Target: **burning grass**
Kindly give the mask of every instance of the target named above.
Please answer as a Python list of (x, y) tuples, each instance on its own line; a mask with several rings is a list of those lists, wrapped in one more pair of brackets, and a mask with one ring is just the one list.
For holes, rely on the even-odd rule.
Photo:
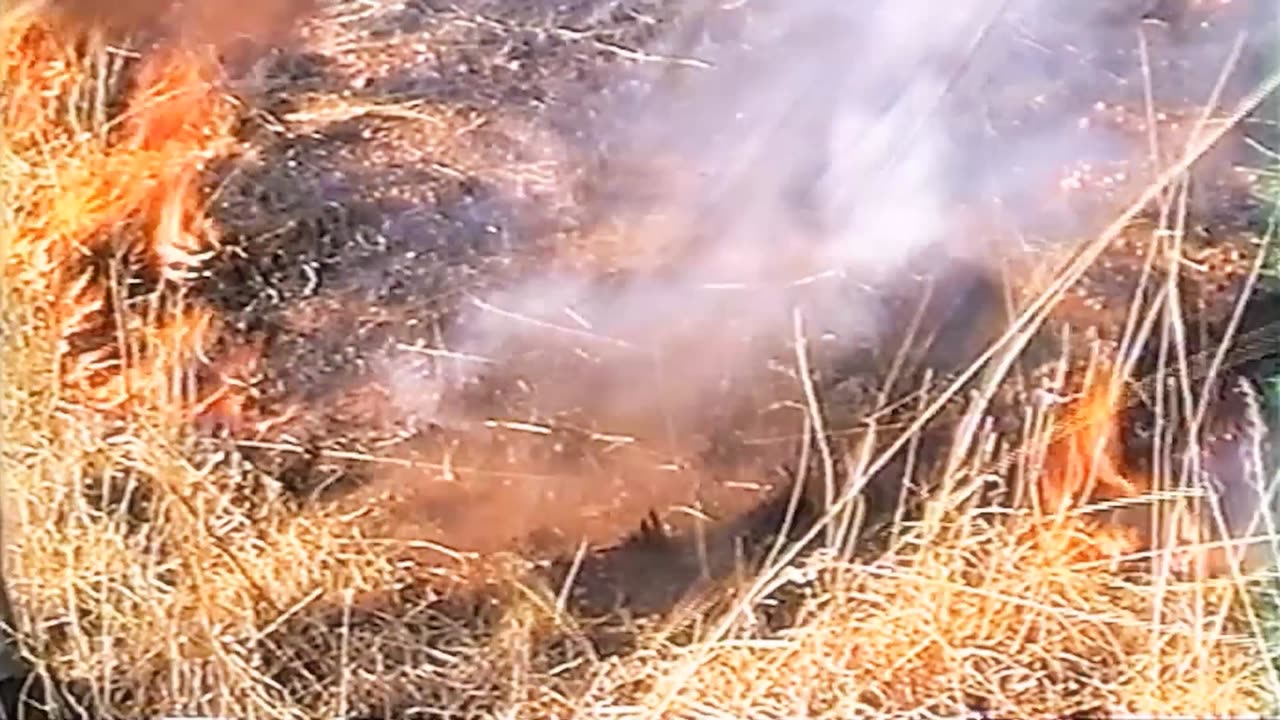
[[(895, 526), (891, 545), (863, 559), (819, 550), (753, 569), (758, 574), (709, 580), (664, 618), (586, 617), (542, 571), (516, 556), (468, 554), (434, 547), (428, 563), (411, 543), (369, 536), (380, 508), (300, 501), (231, 442), (194, 431), (211, 420), (237, 431), (255, 419), (246, 377), (260, 359), (258, 347), (233, 335), (191, 284), (219, 243), (205, 184), (211, 163), (238, 151), (238, 114), (211, 55), (173, 47), (124, 61), (35, 17), (12, 17), (1, 27), (0, 232), (4, 254), (3, 350), (5, 361), (3, 447), (6, 567), (24, 653), (39, 674), (65, 683), (73, 700), (113, 718), (183, 713), (238, 717), (834, 717), (982, 713), (1004, 716), (1242, 714), (1267, 708), (1279, 683), (1267, 665), (1241, 579), (1169, 575), (1125, 533), (1087, 518), (1089, 501), (1134, 500), (1157, 489), (1123, 466), (1117, 446), (1121, 383), (1104, 372), (1085, 378), (1079, 402), (1030, 421), (1024, 445), (1040, 447), (1038, 509), (992, 510), (976, 488), (988, 481), (966, 457), (930, 503), (929, 522)], [(969, 430), (955, 445), (982, 455), (1001, 439)]]
[(218, 318), (185, 296), (184, 287), (218, 240), (201, 207), (200, 175), (210, 162), (230, 152), (236, 114), (217, 86), (218, 66), (213, 56), (177, 49), (149, 54), (132, 76), (132, 87), (118, 88), (123, 106), (106, 121), (110, 91), (121, 79), (100, 48), (73, 43), (55, 25), (13, 19), (5, 31), (3, 115), (5, 119), (8, 183), (20, 193), (6, 235), (4, 278), (33, 319), (58, 338), (59, 393), (67, 406), (118, 412), (139, 401), (175, 410), (175, 419), (189, 419), (223, 399), (228, 390), (205, 359), (216, 335)]
[(1140, 486), (1122, 474), (1119, 449), (1120, 431), (1117, 421), (1121, 405), (1120, 390), (1122, 383), (1112, 379), (1113, 372), (1102, 370), (1085, 380), (1081, 396), (1071, 406), (1048, 449), (1044, 462), (1046, 471), (1037, 505), (1050, 515), (1096, 500), (1133, 498), (1141, 494)]

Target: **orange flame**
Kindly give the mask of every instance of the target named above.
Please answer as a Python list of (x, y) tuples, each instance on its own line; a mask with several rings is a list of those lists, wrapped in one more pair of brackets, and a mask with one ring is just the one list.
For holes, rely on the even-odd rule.
[(0, 34), (0, 86), (4, 88), (3, 111), (0, 115), (0, 122), (6, 133), (5, 142), (15, 145), (31, 145), (49, 140), (48, 134), (58, 126), (54, 120), (58, 99), (70, 97), (78, 79), (71, 69), (76, 65), (75, 55), (71, 47), (49, 28), (41, 25), (30, 25), (14, 31)]
[(31, 246), (16, 249), (30, 270), (44, 274), (79, 256), (99, 250), (121, 236), (113, 230), (134, 225), (138, 231), (130, 237), (153, 271), (169, 275), (174, 260), (193, 265), (199, 245), (213, 240), (198, 224), (200, 205), (195, 179), (208, 161), (229, 150), (234, 117), (229, 104), (216, 94), (208, 59), (189, 54), (168, 54), (150, 58), (139, 71), (139, 86), (126, 103), (125, 122), (118, 138), (99, 138), (94, 147), (79, 148), (60, 162), (58, 184), (36, 205), (31, 220), (37, 227), (19, 237)]
[(1123, 404), (1123, 396), (1110, 368), (1100, 368), (1089, 374), (1079, 397), (1067, 406), (1047, 447), (1039, 483), (1039, 519), (1048, 521), (1047, 525), (1037, 522), (1027, 529), (1034, 531), (1028, 537), (1041, 546), (1052, 547), (1054, 552), (1076, 560), (1114, 559), (1138, 549), (1142, 545), (1141, 530), (1123, 523), (1097, 521), (1067, 515), (1071, 511), (1095, 502), (1139, 496), (1143, 481), (1125, 469), (1121, 453), (1119, 410)]
[(1079, 399), (1070, 405), (1059, 428), (1048, 447), (1041, 482), (1041, 507), (1048, 512), (1054, 513), (1094, 501), (1138, 496), (1139, 489), (1122, 470), (1118, 413), (1122, 400), (1119, 384), (1114, 382), (1109, 369), (1091, 374)]
[[(4, 35), (0, 73), (9, 97), (0, 101), (0, 130), (14, 149), (48, 148), (44, 181), (34, 183), (5, 252), (3, 274), (36, 306), (60, 338), (61, 382), (64, 394), (75, 403), (101, 410), (122, 410), (141, 400), (179, 408), (191, 420), (212, 406), (243, 408), (245, 402), (229, 400), (230, 387), (243, 388), (232, 376), (248, 374), (253, 363), (243, 354), (215, 369), (206, 353), (218, 334), (213, 311), (184, 300), (184, 285), (217, 245), (217, 239), (205, 217), (199, 179), (207, 164), (234, 148), (235, 109), (219, 88), (219, 66), (213, 53), (175, 47), (153, 52), (140, 64), (114, 127), (78, 130), (73, 108), (62, 107), (84, 81), (86, 63), (68, 32), (37, 21)], [(154, 304), (145, 320), (121, 305), (126, 288), (112, 283), (108, 268), (118, 259), (127, 275), (150, 285)]]

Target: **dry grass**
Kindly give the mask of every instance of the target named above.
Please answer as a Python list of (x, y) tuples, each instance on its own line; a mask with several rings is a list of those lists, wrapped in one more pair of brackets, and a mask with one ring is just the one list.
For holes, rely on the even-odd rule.
[[(708, 646), (669, 648), (629, 659), (607, 676), (622, 679), (636, 708), (662, 703), (675, 717), (879, 717), (888, 714), (955, 716), (981, 710), (1000, 717), (1121, 716), (1229, 715), (1259, 708), (1265, 700), (1256, 658), (1232, 642), (1215, 621), (1235, 599), (1230, 588), (1183, 585), (1168, 590), (1158, 619), (1150, 579), (1121, 577), (1093, 564), (1104, 554), (1095, 531), (1074, 522), (1060, 527), (1023, 520), (992, 522), (972, 514), (938, 538), (912, 533), (903, 549), (866, 564), (814, 560), (786, 573), (805, 588), (792, 627), (772, 634), (751, 630), (748, 622)], [(602, 695), (600, 709), (618, 699)]]
[[(0, 29), (0, 241), (4, 261), (2, 455), (7, 576), (26, 655), (38, 672), (67, 683), (99, 712), (116, 717), (181, 714), (276, 718), (365, 717), (831, 717), (988, 713), (1001, 716), (1243, 715), (1269, 709), (1277, 691), (1241, 577), (1174, 579), (1156, 563), (1125, 557), (1132, 540), (1071, 513), (1053, 518), (993, 512), (973, 502), (986, 477), (969, 471), (990, 455), (996, 440), (970, 428), (957, 441), (958, 457), (924, 524), (897, 528), (897, 543), (870, 561), (824, 552), (763, 569), (751, 582), (721, 584), (673, 617), (632, 626), (633, 651), (601, 657), (590, 624), (564, 610), (557, 595), (516, 559), (458, 556), (447, 566), (413, 564), (359, 530), (365, 524), (329, 505), (301, 505), (228, 445), (197, 440), (188, 423), (211, 411), (235, 418), (243, 406), (227, 399), (233, 371), (210, 364), (218, 317), (189, 297), (184, 284), (218, 236), (204, 216), (198, 178), (209, 162), (234, 150), (235, 108), (217, 86), (217, 67), (198, 55), (148, 56), (130, 88), (119, 86), (120, 63), (90, 44), (73, 45), (33, 19), (14, 15)], [(1109, 436), (1095, 424), (1065, 452), (1044, 417), (1030, 421), (1028, 445), (1064, 453), (1073, 493), (1087, 476), (1117, 471), (1085, 457), (1088, 440)], [(141, 278), (145, 290), (123, 302), (124, 278)]]

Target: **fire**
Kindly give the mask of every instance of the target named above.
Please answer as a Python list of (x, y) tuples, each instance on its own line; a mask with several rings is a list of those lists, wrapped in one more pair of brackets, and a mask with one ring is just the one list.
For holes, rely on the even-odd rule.
[(1038, 483), (1039, 514), (1028, 530), (1027, 539), (1058, 554), (1078, 560), (1114, 559), (1137, 550), (1144, 544), (1140, 529), (1116, 522), (1104, 522), (1068, 515), (1072, 511), (1094, 502), (1138, 497), (1145, 481), (1126, 470), (1121, 454), (1119, 411), (1123, 404), (1122, 388), (1109, 368), (1099, 368), (1086, 375), (1081, 393), (1069, 404), (1057, 422), (1047, 447)]
[(32, 232), (21, 235), (30, 246), (20, 250), (28, 269), (43, 274), (101, 250), (122, 250), (145, 261), (147, 268), (164, 276), (172, 276), (175, 261), (193, 268), (202, 245), (213, 243), (212, 233), (200, 226), (200, 200), (196, 180), (206, 163), (230, 149), (235, 118), (230, 105), (216, 94), (211, 60), (192, 54), (168, 53), (150, 57), (138, 72), (138, 87), (127, 101), (123, 125), (114, 137), (88, 138), (89, 147), (79, 149), (62, 163), (57, 183), (35, 204)]
[(1117, 417), (1123, 399), (1119, 383), (1115, 382), (1110, 371), (1104, 369), (1090, 374), (1081, 395), (1069, 407), (1048, 447), (1040, 485), (1042, 510), (1055, 513), (1093, 501), (1133, 497), (1139, 495), (1138, 487), (1122, 469), (1123, 465), (1120, 455), (1120, 429)]
[(141, 401), (177, 409), (190, 420), (211, 408), (243, 407), (244, 402), (229, 399), (254, 364), (246, 354), (234, 355), (237, 367), (215, 366), (207, 354), (219, 335), (216, 313), (189, 298), (187, 285), (217, 246), (217, 237), (205, 214), (199, 179), (209, 163), (235, 148), (236, 109), (219, 87), (219, 66), (213, 51), (171, 47), (149, 53), (135, 70), (120, 113), (109, 127), (82, 128), (75, 107), (63, 107), (87, 79), (75, 76), (85, 40), (69, 30), (35, 20), (4, 33), (1, 75), (8, 96), (0, 100), (0, 129), (10, 147), (20, 150), (45, 149), (50, 168), (24, 197), (24, 207), (4, 253), (3, 277), (19, 290), (59, 337), (61, 391), (70, 402), (100, 410), (124, 410)]

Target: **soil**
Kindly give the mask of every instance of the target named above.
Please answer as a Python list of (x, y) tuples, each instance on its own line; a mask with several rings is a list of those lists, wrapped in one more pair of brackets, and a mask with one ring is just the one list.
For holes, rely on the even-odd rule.
[[(263, 371), (256, 384), (259, 417), (280, 419), (254, 438), (227, 419), (247, 458), (279, 475), (303, 501), (330, 500), (378, 508), (369, 531), (481, 553), (515, 551), (544, 564), (555, 583), (574, 571), (574, 600), (584, 612), (669, 610), (692, 590), (755, 558), (782, 521), (801, 452), (805, 398), (789, 336), (792, 304), (829, 318), (873, 295), (884, 309), (888, 333), (869, 341), (819, 333), (810, 345), (815, 382), (842, 465), (903, 342), (914, 348), (888, 397), (906, 397), (926, 374), (952, 376), (1006, 327), (1009, 303), (1030, 295), (1064, 237), (1083, 237), (1110, 218), (1145, 177), (1133, 159), (1147, 152), (1140, 88), (1133, 87), (1134, 33), (1145, 32), (1158, 74), (1161, 111), (1192, 113), (1205, 95), (1206, 35), (1256, 9), (1245, 1), (1217, 11), (1144, 2), (1110, 19), (1118, 36), (1073, 56), (1052, 43), (1010, 47), (1007, 63), (1064, 62), (1062, 84), (1044, 89), (1035, 70), (997, 94), (957, 90), (957, 97), (999, 99), (973, 130), (974, 156), (1016, 152), (1051, 166), (982, 184), (956, 203), (957, 232), (1030, 237), (1023, 255), (966, 248), (956, 263), (937, 263), (931, 248), (889, 282), (795, 291), (774, 321), (748, 326), (736, 321), (745, 300), (727, 299), (706, 317), (676, 305), (635, 309), (610, 301), (633, 296), (634, 283), (679, 283), (679, 268), (716, 232), (714, 206), (695, 224), (642, 211), (685, 185), (691, 157), (631, 157), (609, 144), (619, 108), (699, 76), (675, 59), (740, 47), (775, 8), (749, 1), (702, 12), (677, 11), (674, 3), (617, 1), (576, 3), (410, 2), (357, 18), (310, 23), (300, 46), (261, 61), (238, 82), (247, 102), (242, 153), (210, 180), (213, 213), (226, 247), (200, 294), (231, 320), (235, 341), (263, 343)], [(1235, 168), (1256, 162), (1238, 134), (1198, 168), (1183, 254), (1194, 264), (1178, 281), (1193, 346), (1208, 346), (1220, 335), (1256, 257), (1259, 212)], [(1131, 227), (1060, 306), (1027, 359), (1026, 376), (1058, 356), (1064, 327), (1114, 343), (1147, 259), (1158, 220), (1152, 215)], [(1082, 112), (1124, 146), (1075, 176), (1079, 189), (1065, 193), (1058, 181), (1073, 170), (1034, 150), (1046, 117), (1085, 124)], [(559, 292), (588, 298), (605, 320), (583, 324), (566, 314), (526, 312), (519, 290), (538, 277), (546, 283), (533, 295), (553, 307)], [(487, 323), (512, 325), (486, 357), (439, 356)], [(893, 465), (868, 490), (873, 515), (892, 509), (906, 480)], [(991, 414), (1018, 416), (1031, 380), (1001, 396)], [(1265, 295), (1249, 303), (1246, 326), (1264, 325), (1277, 299)], [(1072, 62), (1119, 69), (1115, 86), (1092, 86), (1100, 71), (1071, 71)], [(927, 437), (945, 438), (955, 412), (947, 411)], [(591, 550), (576, 567), (570, 560), (582, 542)], [(1022, 212), (1047, 197), (1053, 211)]]

